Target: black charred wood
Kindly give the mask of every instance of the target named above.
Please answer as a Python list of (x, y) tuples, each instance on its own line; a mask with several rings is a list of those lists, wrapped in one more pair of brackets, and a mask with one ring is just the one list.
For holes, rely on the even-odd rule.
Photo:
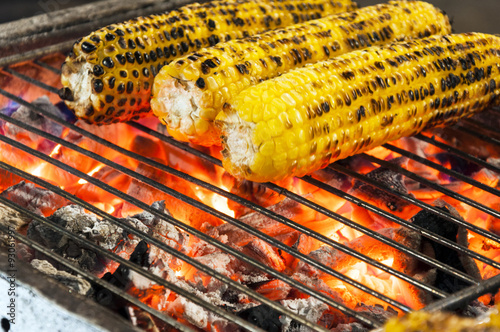
[[(458, 225), (452, 222), (439, 217), (432, 213), (425, 210), (422, 210), (410, 219), (411, 222), (428, 230), (434, 233), (442, 236), (451, 241), (456, 242), (459, 229)], [(434, 252), (434, 255), (437, 260), (459, 270), (459, 271), (466, 272), (465, 268), (462, 263), (457, 253), (453, 250), (426, 238), (422, 238), (424, 247), (426, 243), (430, 244)], [(453, 293), (462, 289), (468, 286), (466, 283), (438, 269), (435, 284), (436, 287), (448, 293)], [(450, 213), (447, 207), (438, 207), (446, 213)]]
[[(128, 313), (126, 309), (127, 302), (120, 297), (114, 294), (106, 288), (99, 285), (94, 285), (95, 299), (97, 302), (115, 311), (124, 317), (128, 319)], [(129, 276), (130, 272), (129, 268), (126, 267), (121, 264), (115, 271), (114, 273), (107, 272), (101, 279), (108, 282), (110, 284), (126, 291), (132, 284)], [(136, 247), (128, 260), (143, 267), (149, 267), (149, 246), (145, 241), (141, 241)]]
[(129, 259), (129, 261), (130, 261), (143, 267), (149, 267), (150, 263), (149, 262), (149, 245), (146, 241), (142, 240), (138, 244), (131, 255)]
[(261, 328), (268, 332), (281, 332), (282, 324), (279, 318), (280, 318), (281, 314), (277, 311), (273, 309), (266, 305), (261, 304), (255, 307), (250, 308), (240, 312), (237, 315), (255, 325), (256, 326)]

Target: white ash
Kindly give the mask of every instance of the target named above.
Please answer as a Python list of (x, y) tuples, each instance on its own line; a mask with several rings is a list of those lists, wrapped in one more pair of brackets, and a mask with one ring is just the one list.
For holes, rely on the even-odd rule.
[[(282, 300), (281, 303), (284, 307), (308, 320), (308, 321), (316, 323), (320, 318), (327, 309), (328, 311), (328, 306), (319, 300), (312, 297), (308, 297), (310, 298), (304, 299)], [(282, 324), (282, 331), (291, 332), (307, 332), (312, 331), (311, 329), (302, 325), (292, 324), (292, 319), (284, 315), (279, 318)]]
[(51, 218), (57, 218), (65, 222), (65, 228), (75, 234), (85, 235), (86, 238), (106, 249), (111, 250), (115, 248), (118, 242), (122, 240), (123, 236), (123, 230), (119, 227), (106, 220), (101, 220), (92, 214), (86, 213), (83, 207), (76, 205), (69, 205), (58, 210), (53, 214)]
[(91, 286), (89, 282), (83, 278), (79, 276), (74, 276), (67, 272), (58, 270), (52, 265), (48, 261), (35, 259), (31, 261), (31, 265), (36, 269), (41, 272), (53, 278), (59, 282), (65, 285), (72, 290), (77, 292), (82, 295), (88, 295), (91, 289)]
[(69, 202), (60, 196), (55, 194), (51, 191), (37, 187), (32, 183), (27, 183), (24, 181), (10, 187), (1, 193), (0, 195), (31, 211), (40, 215), (45, 215), (67, 204)]
[[(60, 138), (63, 130), (63, 126), (55, 122), (25, 106), (20, 106), (11, 116), (12, 118), (20, 121), (26, 124), (49, 133)], [(31, 132), (25, 130), (15, 125), (8, 123), (4, 123), (3, 128), (6, 136), (21, 142), (35, 148), (42, 143), (45, 139)], [(64, 114), (57, 107), (52, 104), (47, 96), (42, 96), (32, 102), (33, 105), (41, 108), (45, 111), (54, 115), (62, 119), (64, 118)]]
[(362, 325), (362, 324), (355, 322), (351, 323), (343, 324), (338, 324), (335, 328), (331, 329), (331, 332), (367, 332), (370, 330)]

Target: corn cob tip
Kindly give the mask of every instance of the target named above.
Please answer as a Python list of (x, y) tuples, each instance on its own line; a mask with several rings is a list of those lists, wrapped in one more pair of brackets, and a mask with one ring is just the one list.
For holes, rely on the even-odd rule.
[(80, 118), (84, 118), (94, 112), (93, 109), (94, 99), (97, 97), (92, 92), (92, 75), (90, 74), (92, 71), (92, 66), (89, 62), (75, 61), (65, 62), (62, 67), (63, 87), (59, 92), (60, 98), (65, 101), (69, 108), (72, 109), (76, 116)]
[(154, 114), (165, 124), (170, 135), (181, 141), (188, 141), (202, 146), (220, 145), (219, 136), (215, 128), (206, 120), (207, 116), (214, 118), (216, 114), (207, 115), (207, 112), (215, 112), (215, 110), (203, 107), (203, 101), (206, 97), (199, 86), (202, 83), (171, 76), (168, 70), (160, 71), (153, 88), (153, 97), (151, 101), (151, 106)]
[(258, 151), (252, 141), (254, 130), (256, 125), (252, 122), (243, 121), (237, 112), (227, 103), (224, 110), (218, 114), (214, 122), (219, 131), (224, 134), (222, 138), (222, 144), (224, 148), (222, 152), (223, 158), (223, 166), (229, 173), (238, 178), (244, 178), (251, 181), (258, 182), (263, 182), (267, 180), (262, 176), (264, 170), (261, 167), (257, 169), (252, 169), (250, 165), (255, 165), (254, 159)]

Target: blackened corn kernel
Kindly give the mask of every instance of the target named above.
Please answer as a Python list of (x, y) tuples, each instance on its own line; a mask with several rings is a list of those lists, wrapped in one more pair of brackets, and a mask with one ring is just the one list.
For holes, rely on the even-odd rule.
[[(120, 24), (113, 24), (99, 30), (77, 41), (63, 68), (62, 82), (65, 89), (69, 89), (69, 93), (61, 93), (62, 96), (73, 96), (72, 100), (66, 99), (68, 106), (75, 111), (76, 115), (90, 122), (105, 124), (120, 121), (127, 121), (138, 116), (147, 116), (150, 109), (149, 103), (154, 76), (161, 67), (178, 56), (210, 45), (214, 45), (227, 37), (234, 39), (253, 34), (272, 28), (289, 25), (293, 22), (293, 16), (298, 9), (286, 9), (284, 5), (297, 3), (303, 0), (236, 0), (234, 1), (218, 1), (207, 3), (189, 5), (168, 13), (137, 18)], [(310, 5), (304, 10), (300, 20), (305, 20), (309, 17), (328, 15), (353, 9), (357, 6), (349, 0), (309, 0)], [(105, 103), (106, 96), (124, 93), (129, 93), (127, 103), (118, 109), (117, 104), (118, 97), (113, 102), (116, 111), (106, 112), (112, 105)], [(108, 82), (102, 90), (83, 86), (99, 76), (104, 82)], [(271, 18), (264, 21), (264, 16), (261, 12), (261, 7), (266, 9)], [(90, 98), (83, 92), (90, 90), (97, 95)], [(143, 73), (146, 66), (149, 74), (137, 75), (133, 73)], [(100, 65), (104, 72), (102, 73), (96, 65)], [(240, 26), (233, 26), (234, 19)], [(86, 112), (92, 106), (93, 112)]]
[[(487, 76), (489, 66), (496, 68), (500, 60), (500, 36), (475, 33), (452, 35), (398, 43), (387, 46), (376, 46), (342, 55), (332, 59), (290, 71), (280, 76), (245, 89), (229, 102), (218, 115), (215, 122), (219, 126), (223, 144), (223, 166), (234, 176), (260, 182), (275, 181), (291, 176), (303, 176), (327, 165), (332, 162), (375, 147), (404, 136), (410, 136), (430, 127), (448, 125), (482, 110), (500, 103), (500, 70), (494, 69)], [(356, 95), (376, 77), (385, 83), (392, 76), (405, 78), (401, 83), (376, 89), (368, 98), (351, 99), (356, 90)], [(434, 63), (444, 63), (444, 69), (428, 70), (426, 77), (410, 79), (411, 73), (417, 72), (419, 67), (434, 68)], [(390, 71), (379, 68), (374, 64), (379, 61), (385, 64), (389, 60), (397, 62), (398, 57), (405, 65)], [(481, 59), (465, 68), (459, 64), (473, 53), (478, 55)], [(435, 88), (443, 79), (448, 82), (445, 91)], [(331, 110), (327, 113), (320, 107), (327, 100)], [(342, 73), (348, 70), (355, 74), (354, 81)], [(407, 54), (418, 52), (423, 55), (413, 58)], [(431, 48), (433, 52), (424, 52), (426, 48)], [(473, 83), (469, 76), (473, 73)]]
[[(343, 13), (238, 40), (220, 43), (213, 47), (190, 53), (164, 66), (155, 81), (153, 111), (167, 126), (170, 134), (180, 140), (205, 145), (220, 144), (219, 135), (213, 123), (215, 117), (225, 103), (247, 87), (304, 65), (334, 57), (347, 52), (373, 44), (379, 44), (409, 37), (417, 37), (421, 31), (430, 31), (437, 34), (445, 34), (452, 31), (447, 17), (438, 9), (427, 3), (419, 1), (393, 1), (386, 4), (368, 7), (347, 13)], [(374, 90), (390, 88), (397, 79), (376, 77)], [(364, 87), (358, 90), (354, 90), (344, 98), (347, 105), (368, 93), (368, 89)], [(182, 99), (181, 104), (196, 103), (191, 114), (170, 106), (179, 104), (172, 99)], [(342, 74), (345, 79), (354, 81), (358, 79), (357, 74), (347, 68)], [(388, 65), (381, 60), (373, 64), (373, 70), (384, 71)], [(395, 57), (395, 62), (411, 62), (410, 55), (401, 54)], [(368, 36), (376, 32), (385, 37), (372, 42)], [(208, 91), (211, 93), (211, 98), (196, 97)], [(360, 75), (367, 75), (369, 68), (360, 70)], [(177, 79), (183, 82), (182, 86), (173, 83)], [(220, 65), (220, 58), (224, 58), (224, 64)]]

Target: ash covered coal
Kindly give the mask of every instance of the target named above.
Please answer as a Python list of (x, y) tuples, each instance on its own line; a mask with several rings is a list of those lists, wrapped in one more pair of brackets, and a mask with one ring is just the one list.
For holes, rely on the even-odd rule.
[[(123, 239), (123, 230), (108, 221), (98, 219), (95, 215), (87, 213), (81, 206), (73, 205), (68, 205), (58, 210), (51, 216), (47, 219), (75, 234), (83, 237), (99, 245), (105, 249), (112, 250), (117, 246), (118, 242)], [(75, 242), (62, 234), (53, 230), (42, 223), (35, 220), (29, 226), (27, 233), (28, 237), (42, 244), (48, 248), (52, 249), (57, 253), (75, 262), (81, 267), (96, 272), (102, 272), (106, 269), (108, 260), (98, 254), (83, 244)], [(58, 268), (62, 268), (57, 263), (53, 263)]]
[[(17, 232), (19, 232), (27, 226), (31, 222), (31, 218), (27, 217), (26, 215), (19, 212), (11, 208), (0, 203), (0, 224), (5, 227), (9, 228), (9, 227), (13, 228)], [(0, 233), (0, 243), (7, 244), (7, 235), (3, 233)]]
[(83, 278), (79, 276), (75, 276), (67, 272), (57, 270), (53, 265), (48, 262), (44, 260), (33, 259), (30, 264), (39, 271), (63, 284), (72, 290), (82, 295), (89, 295), (91, 291), (91, 286), (89, 282)]
[(1, 196), (10, 200), (28, 210), (43, 216), (47, 216), (51, 214), (59, 208), (69, 203), (67, 200), (46, 189), (38, 187), (31, 183), (21, 181), (21, 182), (8, 188), (1, 193)]

